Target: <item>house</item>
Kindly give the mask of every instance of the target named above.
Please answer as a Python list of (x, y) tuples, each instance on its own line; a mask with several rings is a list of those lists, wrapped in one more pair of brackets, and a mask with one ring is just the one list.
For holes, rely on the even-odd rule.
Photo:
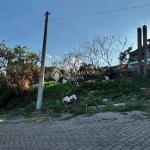
[[(131, 68), (138, 67), (138, 49), (135, 50), (130, 52), (129, 53), (129, 59), (128, 68)], [(144, 56), (143, 45), (142, 48), (142, 62), (144, 62)], [(149, 50), (148, 55), (148, 64), (150, 64), (150, 52)], [(150, 45), (149, 43), (147, 46), (148, 51), (149, 49), (150, 51)]]

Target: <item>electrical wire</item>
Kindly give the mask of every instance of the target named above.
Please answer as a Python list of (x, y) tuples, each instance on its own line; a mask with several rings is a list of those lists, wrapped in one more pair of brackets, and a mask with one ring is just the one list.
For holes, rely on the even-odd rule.
[[(78, 15), (65, 17), (55, 19), (51, 19), (48, 21), (54, 21), (66, 19), (76, 18), (81, 17), (95, 15), (101, 14), (114, 12), (119, 11), (127, 10), (132, 9), (144, 7), (146, 7), (150, 6), (150, 4), (146, 4), (148, 5), (143, 5), (130, 7), (118, 9), (104, 11), (98, 12), (93, 13), (85, 14)], [(45, 22), (43, 21), (31, 27), (24, 31), (19, 33), (14, 36), (9, 38), (6, 40), (4, 40), (4, 42), (8, 41), (26, 32), (39, 25)]]
[(55, 21), (64, 19), (68, 19), (82, 17), (88, 16), (101, 14), (114, 12), (119, 11), (127, 10), (132, 9), (141, 8), (142, 7), (146, 7), (150, 6), (150, 4), (146, 4), (148, 5), (142, 5), (130, 7), (117, 9), (112, 10), (108, 10), (99, 12), (97, 12), (86, 14), (77, 15), (64, 17), (55, 19), (51, 19), (48, 21)]
[(14, 36), (9, 38), (6, 40), (3, 41), (6, 42), (22, 34), (26, 32), (39, 25), (45, 22), (43, 21), (31, 27), (24, 31), (19, 33)]

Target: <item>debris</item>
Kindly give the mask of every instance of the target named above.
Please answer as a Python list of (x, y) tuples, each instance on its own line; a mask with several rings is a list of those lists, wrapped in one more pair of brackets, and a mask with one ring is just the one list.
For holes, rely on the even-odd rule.
[(86, 108), (91, 109), (96, 109), (96, 110), (104, 107), (108, 105), (101, 105), (99, 106), (90, 106)]
[(96, 91), (90, 91), (90, 94), (94, 93)]
[(108, 99), (103, 99), (103, 102), (108, 102)]
[(76, 100), (77, 99), (75, 95), (73, 95), (68, 98), (70, 99), (75, 99)]
[(69, 97), (67, 96), (63, 98), (63, 102), (72, 102), (77, 100), (77, 98), (75, 94), (73, 94), (73, 95)]
[(5, 120), (1, 119), (0, 118), (0, 122), (3, 122)]
[(125, 103), (119, 103), (117, 104), (112, 105), (117, 107), (118, 106), (125, 106)]
[(95, 82), (95, 80), (89, 80), (86, 82)]
[(106, 76), (105, 74), (105, 80), (109, 81), (107, 80), (109, 80), (109, 76)]
[(67, 83), (68, 82), (65, 78), (64, 80), (63, 78), (62, 83)]
[(70, 102), (70, 100), (68, 96), (67, 96), (63, 98), (63, 102)]
[(141, 88), (141, 91), (142, 95), (146, 96), (150, 96), (150, 88)]

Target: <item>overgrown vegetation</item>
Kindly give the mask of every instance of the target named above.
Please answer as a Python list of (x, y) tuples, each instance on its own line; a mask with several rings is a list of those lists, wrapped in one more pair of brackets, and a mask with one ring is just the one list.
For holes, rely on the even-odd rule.
[[(123, 63), (127, 60), (127, 55), (132, 48), (130, 46), (126, 51), (122, 52), (125, 47), (127, 39), (123, 44), (118, 38), (103, 36), (96, 36), (91, 43), (86, 40), (85, 43), (81, 44), (78, 51), (63, 55), (58, 61), (52, 62), (53, 66), (45, 68), (45, 79), (43, 101), (42, 111), (51, 114), (51, 116), (60, 116), (61, 113), (66, 112), (70, 112), (74, 115), (85, 114), (85, 113), (90, 115), (96, 112), (103, 111), (118, 111), (143, 110), (148, 111), (149, 109), (150, 101), (148, 97), (144, 98), (140, 93), (140, 89), (143, 87), (150, 87), (150, 77), (143, 77), (139, 75), (135, 75), (132, 79), (119, 78), (114, 81), (107, 81), (103, 82), (100, 78), (96, 78), (94, 82), (83, 82), (83, 80), (79, 87), (71, 83), (71, 75), (75, 78), (77, 78), (73, 75), (77, 72), (99, 71), (103, 71), (102, 64), (106, 64), (113, 70), (111, 66), (112, 58), (116, 53), (120, 52), (119, 61), (120, 59), (120, 68)], [(0, 46), (0, 115), (7, 113), (10, 113), (14, 115), (25, 114), (29, 114), (35, 110), (36, 103), (37, 97), (38, 85), (39, 71), (40, 69), (38, 65), (40, 61), (40, 54), (35, 53), (28, 50), (26, 46), (22, 48), (19, 44), (13, 48), (8, 48), (3, 42)], [(58, 82), (52, 81), (51, 75), (55, 68), (55, 67), (59, 69), (70, 82), (63, 84)], [(74, 103), (70, 102), (63, 102), (63, 97), (75, 94), (78, 100)], [(113, 105), (117, 103), (125, 103), (125, 105), (117, 107)]]
[[(62, 84), (54, 81), (49, 82), (45, 82), (44, 90), (44, 94), (43, 105), (42, 110), (47, 113), (51, 112), (56, 113), (70, 112), (75, 115), (84, 114), (90, 114), (101, 111), (103, 112), (108, 111), (119, 111), (123, 112), (127, 111), (136, 110), (149, 111), (150, 101), (149, 97), (143, 97), (140, 91), (141, 87), (149, 87), (150, 83), (150, 78), (141, 76), (137, 74), (134, 78), (130, 79), (117, 79), (114, 81), (100, 82), (102, 81), (90, 82), (86, 82), (82, 83), (79, 87), (74, 86), (69, 83)], [(36, 101), (38, 84), (31, 86), (31, 87), (27, 96), (23, 98), (19, 97), (15, 97), (10, 101), (5, 109), (10, 113), (12, 109), (12, 113), (16, 115), (29, 113), (35, 110)], [(70, 95), (75, 94), (79, 102), (73, 105), (62, 101), (63, 97), (68, 96), (72, 96)], [(125, 103), (125, 106), (114, 107), (113, 104), (117, 103)], [(3, 102), (3, 96), (9, 96), (5, 93), (0, 96), (0, 101)], [(4, 114), (4, 111), (1, 111), (0, 114)], [(104, 105), (106, 107), (98, 107)], [(95, 106), (94, 109), (90, 106)], [(105, 98), (108, 101), (104, 101)], [(10, 95), (9, 98), (13, 96)]]
[[(3, 101), (4, 102), (0, 101), (0, 107), (5, 107), (5, 103), (9, 102), (10, 100), (10, 95), (13, 96), (11, 99), (17, 95), (17, 96), (21, 96), (23, 97), (26, 93), (26, 92), (29, 88), (29, 86), (35, 84), (38, 80), (39, 73), (39, 69), (38, 64), (40, 60), (40, 54), (38, 54), (34, 52), (30, 52), (27, 48), (26, 46), (22, 47), (19, 45), (15, 46), (14, 48), (10, 48), (5, 45), (4, 43), (0, 44), (0, 85), (1, 89), (0, 93), (3, 100)], [(5, 93), (7, 90), (7, 94)]]

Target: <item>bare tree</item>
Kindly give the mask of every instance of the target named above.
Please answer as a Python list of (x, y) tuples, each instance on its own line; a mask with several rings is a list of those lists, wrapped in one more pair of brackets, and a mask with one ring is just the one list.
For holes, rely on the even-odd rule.
[(115, 55), (117, 55), (118, 51), (120, 53), (124, 48), (126, 46), (127, 40), (125, 37), (125, 41), (122, 43), (119, 38), (120, 37), (115, 38), (114, 36), (108, 37), (110, 36), (104, 36), (98, 35), (93, 38), (91, 42), (90, 43), (87, 39), (83, 44), (80, 44), (80, 49), (79, 47), (81, 54), (82, 52), (82, 56), (84, 59), (84, 61), (92, 65), (95, 70), (96, 68), (101, 66), (108, 65), (110, 67), (111, 67), (111, 63)]
[(115, 57), (119, 58), (119, 56), (118, 56), (124, 49), (126, 45), (127, 41), (126, 37), (123, 43), (118, 37), (110, 36), (112, 37), (106, 36), (96, 35), (92, 40), (92, 41), (85, 40), (85, 42), (81, 44), (80, 45), (78, 49), (73, 52), (71, 52), (67, 54), (63, 54), (60, 58), (53, 62), (53, 65), (56, 67), (60, 68), (64, 68), (69, 71), (77, 72), (82, 61), (82, 64), (85, 64), (92, 67), (95, 71), (99, 68), (103, 67), (107, 65), (113, 73), (115, 73), (114, 72), (111, 65), (114, 58)]
[(52, 66), (53, 66), (59, 69), (64, 69), (68, 71), (72, 71), (71, 70), (75, 72), (76, 72), (78, 71), (80, 66), (82, 62), (80, 58), (81, 58), (81, 55), (76, 51), (74, 52), (69, 52), (68, 54), (64, 54), (61, 56), (60, 57), (60, 58), (53, 61)]
[(124, 42), (120, 42), (122, 41), (118, 37), (110, 36), (112, 37), (106, 36), (96, 35), (92, 40), (90, 43), (87, 39), (83, 44), (80, 44), (79, 50), (82, 55), (83, 61), (90, 65), (95, 69), (93, 70), (97, 70), (97, 69), (107, 65), (110, 69), (109, 69), (111, 73), (114, 77), (114, 72), (111, 64), (115, 56), (117, 56), (123, 51), (125, 47), (127, 42), (127, 38), (125, 38)]

